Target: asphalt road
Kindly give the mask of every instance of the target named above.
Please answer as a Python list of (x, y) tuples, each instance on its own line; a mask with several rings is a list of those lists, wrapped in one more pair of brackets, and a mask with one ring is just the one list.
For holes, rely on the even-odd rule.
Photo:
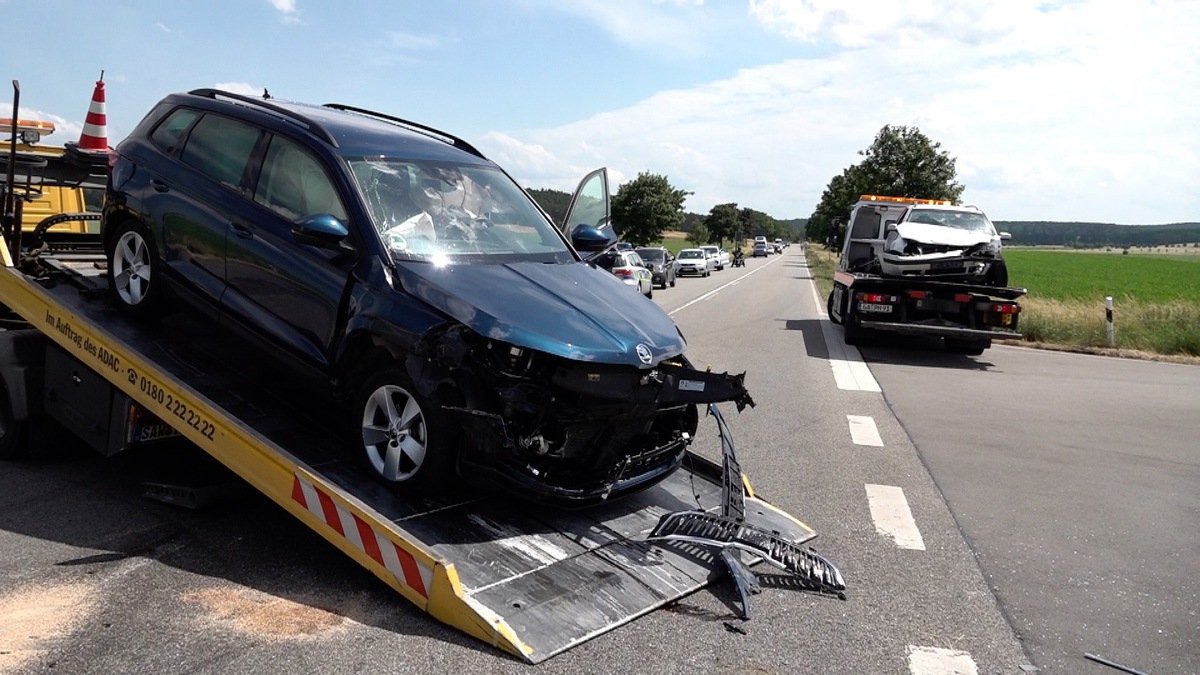
[[(976, 359), (915, 351), (864, 349), (883, 391), (838, 388), (847, 381), (837, 332), (824, 321), (799, 248), (656, 292), (654, 300), (672, 314), (689, 341), (688, 357), (717, 370), (744, 371), (757, 406), (742, 413), (726, 410), (742, 464), (757, 492), (818, 530), (813, 546), (840, 566), (850, 588), (845, 602), (790, 589), (779, 577), (767, 577), (745, 624), (734, 619), (732, 585), (725, 580), (536, 666), (541, 672), (892, 673), (1020, 673), (1038, 665), (1048, 672), (1112, 672), (1079, 657), (1079, 649), (1156, 672), (1196, 672), (1197, 451), (1174, 441), (1197, 436), (1197, 370), (1180, 370), (1178, 387), (1165, 389), (1179, 407), (1154, 407), (1165, 377), (1155, 364), (1132, 363), (1115, 371), (1054, 360), (1069, 357), (997, 347)], [(196, 513), (144, 500), (138, 483), (154, 474), (148, 457), (98, 458), (63, 445), (55, 457), (0, 465), (0, 639), (0, 672), (112, 673), (317, 672), (529, 672), (531, 668), (423, 615), (273, 504), (253, 493)], [(1086, 391), (1128, 392), (1103, 399), (1125, 414), (1086, 414), (1068, 400), (1058, 374), (1081, 381)], [(1102, 600), (1089, 622), (1126, 602), (1137, 610), (1111, 615), (1113, 628), (1082, 624), (1072, 593)], [(1175, 418), (1180, 437), (1150, 445), (1132, 427), (1172, 428), (1161, 420)], [(697, 450), (716, 455), (715, 436), (709, 423), (702, 427)], [(1057, 430), (1054, 454), (1029, 439)], [(991, 398), (1000, 405), (981, 416), (971, 397)], [(1141, 636), (1126, 620), (1153, 630), (1156, 615), (1165, 633)], [(1149, 657), (1173, 641), (1177, 656)], [(1007, 383), (1011, 374), (1023, 374), (1029, 382)], [(1034, 586), (1029, 575), (1050, 568)], [(1087, 557), (1067, 557), (1072, 545)], [(1064, 422), (1080, 434), (1062, 434)], [(1111, 558), (1092, 555), (1105, 546)]]

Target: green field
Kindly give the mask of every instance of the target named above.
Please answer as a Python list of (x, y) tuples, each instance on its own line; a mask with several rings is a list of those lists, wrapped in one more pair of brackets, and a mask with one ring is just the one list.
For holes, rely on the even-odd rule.
[(1056, 250), (1008, 249), (1005, 253), (1011, 285), (1027, 287), (1030, 298), (1085, 301), (1090, 300), (1102, 301), (1106, 295), (1117, 300), (1128, 298), (1141, 302), (1162, 303), (1179, 300), (1200, 302), (1200, 256), (1145, 254), (1097, 253)]

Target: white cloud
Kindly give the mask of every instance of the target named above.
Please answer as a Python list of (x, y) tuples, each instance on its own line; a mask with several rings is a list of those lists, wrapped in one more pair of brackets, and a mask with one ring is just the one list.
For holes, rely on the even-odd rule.
[(281, 14), (281, 20), (285, 23), (300, 23), (300, 12), (297, 7), (295, 0), (268, 0), (272, 7)]
[(666, 52), (694, 54), (702, 50), (703, 37), (716, 27), (714, 12), (696, 10), (703, 7), (703, 0), (654, 0), (650, 3), (643, 0), (572, 0), (566, 3), (559, 0), (526, 0), (526, 4), (534, 7), (536, 11), (556, 11), (570, 14), (594, 24), (618, 41), (637, 48)]
[(1093, 220), (1133, 224), (1200, 219), (1200, 50), (1194, 49), (1194, 32), (1200, 25), (1200, 5), (1181, 2), (1130, 3), (1078, 2), (1056, 5), (922, 2), (906, 13), (835, 7), (833, 2), (761, 0), (750, 4), (759, 20), (801, 40), (829, 39), (852, 47), (821, 58), (797, 59), (741, 71), (731, 77), (686, 90), (664, 91), (624, 109), (609, 111), (569, 125), (506, 137), (503, 147), (515, 175), (527, 186), (569, 189), (584, 170), (606, 164), (629, 178), (644, 170), (667, 175), (676, 187), (694, 192), (685, 208), (702, 213), (718, 203), (732, 201), (784, 218), (809, 216), (829, 179), (854, 162), (884, 124), (916, 126), (956, 159), (965, 200), (983, 207), (995, 219)]
[(213, 88), (237, 94), (248, 96), (261, 96), (266, 88), (242, 82), (227, 82), (214, 84)]

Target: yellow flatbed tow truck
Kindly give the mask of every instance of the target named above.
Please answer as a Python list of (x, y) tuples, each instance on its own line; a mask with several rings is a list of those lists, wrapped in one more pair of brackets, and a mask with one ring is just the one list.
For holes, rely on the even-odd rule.
[(256, 377), (253, 363), (241, 363), (217, 330), (176, 314), (150, 325), (127, 317), (109, 301), (98, 237), (80, 232), (56, 241), (51, 232), (21, 240), (16, 202), (23, 197), (11, 163), (5, 187), (0, 304), (8, 316), (0, 335), (0, 426), (2, 455), (16, 456), (15, 434), (41, 407), (72, 429), (100, 437), (91, 443), (109, 454), (142, 433), (131, 418), (118, 414), (132, 406), (98, 401), (127, 401), (155, 416), (357, 562), (429, 616), (534, 664), (686, 595), (731, 572), (741, 594), (741, 615), (749, 617), (748, 595), (759, 590), (749, 565), (764, 561), (795, 575), (802, 589), (844, 597), (845, 585), (837, 568), (805, 545), (816, 534), (801, 522), (753, 495), (737, 464), (729, 434), (715, 405), (709, 408), (721, 439), (723, 461), (720, 465), (689, 452), (682, 468), (657, 486), (591, 509), (557, 510), (500, 496), (419, 498), (397, 492), (377, 482), (339, 447), (334, 428), (276, 377)]

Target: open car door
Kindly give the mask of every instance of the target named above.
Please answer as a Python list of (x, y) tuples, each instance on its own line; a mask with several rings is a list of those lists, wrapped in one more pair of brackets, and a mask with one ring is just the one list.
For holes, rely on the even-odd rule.
[(582, 253), (594, 253), (604, 251), (618, 239), (611, 223), (610, 208), (610, 197), (606, 168), (602, 167), (589, 173), (582, 179), (573, 195), (563, 222), (563, 228), (576, 250)]

